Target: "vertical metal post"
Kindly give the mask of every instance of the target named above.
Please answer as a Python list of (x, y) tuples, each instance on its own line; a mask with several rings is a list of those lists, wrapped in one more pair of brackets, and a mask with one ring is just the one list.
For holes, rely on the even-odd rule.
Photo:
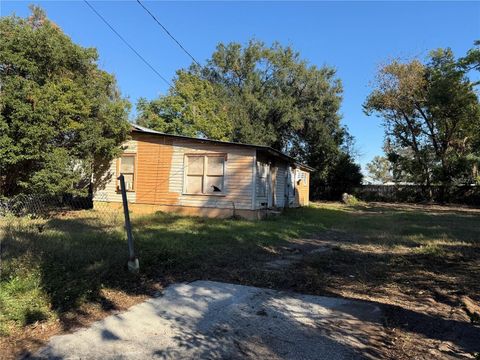
[(119, 174), (121, 175), (117, 178), (120, 182), (120, 190), (121, 190), (123, 206), (125, 222), (125, 227), (127, 235), (129, 254), (128, 267), (130, 271), (135, 272), (139, 272), (139, 264), (138, 260), (135, 256), (133, 238), (129, 213), (127, 197), (125, 184), (125, 180), (123, 174)]

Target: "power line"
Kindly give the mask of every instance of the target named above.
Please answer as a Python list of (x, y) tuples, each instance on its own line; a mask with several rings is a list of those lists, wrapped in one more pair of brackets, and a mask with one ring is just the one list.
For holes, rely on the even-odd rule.
[(148, 67), (155, 73), (159, 76), (159, 78), (163, 80), (167, 85), (172, 86), (172, 84), (155, 69), (135, 48), (127, 42), (125, 38), (119, 33), (114, 28), (87, 0), (83, 0), (97, 16), (124, 42), (125, 46), (126, 44)]
[(200, 67), (200, 63), (194, 58), (192, 54), (185, 49), (182, 45), (168, 30), (150, 11), (140, 0), (137, 0), (137, 2), (154, 20), (167, 34), (170, 38), (174, 40), (181, 49)]

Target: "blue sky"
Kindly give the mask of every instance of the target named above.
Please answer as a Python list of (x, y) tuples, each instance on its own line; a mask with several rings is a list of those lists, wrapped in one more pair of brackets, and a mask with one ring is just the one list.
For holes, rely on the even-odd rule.
[[(326, 64), (336, 68), (344, 86), (344, 98), (341, 110), (344, 123), (355, 137), (361, 155), (358, 160), (363, 165), (382, 152), (383, 132), (380, 119), (363, 115), (362, 104), (369, 92), (369, 85), (379, 64), (393, 57), (409, 58), (415, 56), (425, 57), (429, 50), (440, 47), (451, 47), (457, 56), (462, 55), (472, 46), (475, 39), (480, 39), (480, 2), (248, 2), (173, 2), (145, 1), (146, 5), (182, 44), (201, 62), (210, 56), (218, 42), (246, 42), (252, 37), (270, 43), (276, 40), (293, 46), (309, 62), (320, 66)], [(97, 48), (100, 55), (99, 65), (104, 69), (115, 74), (121, 91), (134, 103), (141, 96), (151, 99), (167, 92), (168, 86), (163, 82), (128, 49), (82, 1), (39, 1), (34, 3), (43, 7), (50, 18), (62, 28), (76, 43)], [(96, 8), (165, 78), (171, 79), (177, 69), (189, 66), (190, 60), (135, 1), (92, 1)], [(29, 1), (1, 1), (0, 14), (4, 16), (14, 13), (20, 16), (27, 16)]]

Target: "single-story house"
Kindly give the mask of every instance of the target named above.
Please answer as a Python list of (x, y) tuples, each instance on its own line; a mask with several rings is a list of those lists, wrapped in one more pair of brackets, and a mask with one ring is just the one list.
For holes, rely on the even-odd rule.
[(125, 179), (130, 211), (137, 212), (172, 211), (191, 215), (228, 217), (234, 215), (249, 218), (260, 218), (269, 210), (309, 205), (309, 179), (312, 168), (297, 162), (292, 158), (269, 147), (166, 134), (132, 124), (131, 139), (124, 144), (122, 156), (106, 166), (106, 171), (93, 181), (94, 193), (94, 204), (105, 202), (112, 206), (121, 206), (122, 199), (117, 178), (122, 172)]

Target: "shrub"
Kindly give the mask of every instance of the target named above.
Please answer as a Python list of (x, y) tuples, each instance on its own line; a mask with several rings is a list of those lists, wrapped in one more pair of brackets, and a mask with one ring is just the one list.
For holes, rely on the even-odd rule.
[(353, 195), (352, 195), (345, 193), (343, 194), (342, 195), (342, 202), (350, 206), (353, 206), (361, 204), (362, 202)]

